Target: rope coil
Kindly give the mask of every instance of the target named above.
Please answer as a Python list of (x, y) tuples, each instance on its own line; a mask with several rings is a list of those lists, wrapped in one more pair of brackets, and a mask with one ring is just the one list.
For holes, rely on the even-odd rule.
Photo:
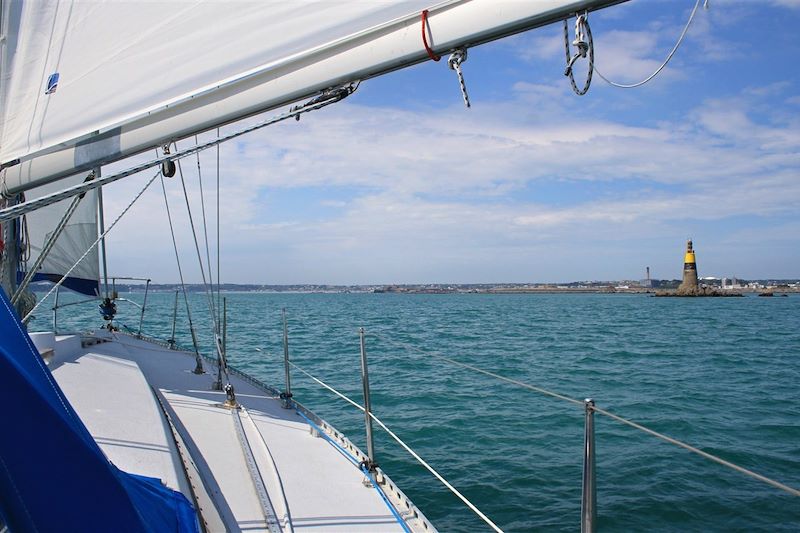
[[(577, 48), (577, 52), (571, 56), (570, 51), (568, 24), (566, 18), (563, 23), (566, 59), (567, 65), (564, 74), (569, 78), (573, 91), (580, 96), (585, 95), (588, 91), (591, 84), (594, 67), (594, 49), (592, 36), (588, 21), (588, 13), (584, 13), (576, 18), (575, 27), (575, 38), (571, 44)], [(574, 76), (573, 67), (577, 60), (581, 58), (588, 58), (589, 63), (587, 77), (583, 88), (579, 89), (575, 81)]]

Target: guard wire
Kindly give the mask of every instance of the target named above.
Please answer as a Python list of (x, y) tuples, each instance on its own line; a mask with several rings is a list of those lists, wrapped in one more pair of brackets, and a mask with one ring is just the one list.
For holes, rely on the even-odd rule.
[[(457, 497), (471, 510), (496, 532), (503, 533), (501, 529), (469, 500), (418, 454), (395, 433), (391, 430), (378, 418), (372, 412), (369, 417), (373, 420), (382, 428), (402, 447)], [(322, 386), (364, 413), (365, 408), (321, 380), (311, 374), (294, 363), (290, 361), (290, 365)]]
[[(596, 406), (592, 406), (591, 409), (597, 413), (661, 439), (707, 459), (737, 471), (757, 480), (761, 481), (792, 495), (800, 497), (800, 491), (794, 488), (740, 466), (697, 448), (686, 443), (663, 434)], [(371, 335), (382, 340), (399, 344), (409, 350), (426, 356), (437, 358), (450, 363), (494, 378), (523, 388), (578, 405), (582, 409), (586, 409), (585, 402), (489, 371), (446, 357), (434, 352), (426, 352), (401, 341), (392, 341), (373, 332)]]

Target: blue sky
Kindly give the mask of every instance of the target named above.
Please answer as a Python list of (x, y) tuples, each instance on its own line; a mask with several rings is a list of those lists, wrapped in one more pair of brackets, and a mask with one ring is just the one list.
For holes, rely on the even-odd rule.
[[(648, 265), (655, 278), (679, 278), (686, 237), (694, 238), (700, 275), (776, 278), (800, 278), (800, 54), (800, 1), (711, 1), (709, 10), (700, 10), (681, 49), (658, 78), (638, 89), (615, 89), (596, 77), (587, 96), (574, 96), (564, 75), (563, 29), (560, 23), (470, 50), (463, 70), (474, 108), (464, 109), (454, 73), (443, 62), (429, 62), (366, 82), (345, 102), (248, 136), (222, 149), (222, 278), (231, 283), (432, 283), (551, 282), (594, 279), (639, 279)], [(638, 81), (654, 70), (673, 46), (695, 1), (636, 0), (590, 15), (598, 70), (623, 84)], [(155, 187), (110, 237), (110, 270), (122, 275), (151, 275), (158, 283), (178, 280), (159, 191)], [(124, 207), (141, 180), (132, 179), (107, 191), (109, 218)], [(189, 281), (201, 280), (185, 221), (179, 236)], [(214, 183), (214, 153), (203, 154), (204, 181)], [(178, 210), (182, 196), (172, 182), (169, 197)], [(183, 164), (191, 183), (197, 179), (192, 162)], [(199, 210), (197, 187), (192, 185), (194, 208)], [(205, 196), (212, 219), (214, 197)]]

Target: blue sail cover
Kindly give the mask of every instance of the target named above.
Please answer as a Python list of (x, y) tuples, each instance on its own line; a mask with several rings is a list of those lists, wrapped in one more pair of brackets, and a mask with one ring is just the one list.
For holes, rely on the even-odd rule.
[(0, 389), (3, 393), (2, 418), (3, 435), (0, 439), (0, 514), (12, 532), (33, 531), (86, 532), (92, 531), (197, 533), (199, 527), (193, 507), (182, 494), (163, 485), (160, 480), (126, 473), (109, 462), (71, 406), (35, 348), (4, 293), (0, 289)]

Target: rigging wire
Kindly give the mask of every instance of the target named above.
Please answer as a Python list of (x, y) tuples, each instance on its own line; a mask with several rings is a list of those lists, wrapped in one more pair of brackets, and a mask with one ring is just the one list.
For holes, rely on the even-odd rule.
[[(199, 152), (195, 153), (200, 192), (202, 218), (203, 222), (204, 237), (206, 250), (206, 257), (209, 283), (211, 286), (212, 295), (213, 297), (213, 280), (208, 235), (207, 222), (204, 198), (204, 190), (203, 186)], [(195, 145), (199, 144), (197, 135), (195, 135)], [(212, 307), (213, 309), (214, 300), (211, 298)]]
[(173, 244), (178, 271), (188, 319), (190, 331), (196, 358), (198, 362), (198, 369), (200, 366), (200, 355), (198, 343), (188, 300), (188, 296), (184, 280), (181, 263), (178, 251), (176, 239), (164, 180), (163, 173), (160, 172), (162, 190), (164, 199), (167, 216)]
[[(220, 315), (221, 311), (221, 290), (220, 245), (220, 144), (216, 144), (216, 237), (217, 241), (216, 246), (216, 253), (217, 267), (216, 271), (217, 275), (217, 311), (218, 323), (221, 319)], [(220, 129), (217, 127), (217, 137), (220, 138)]]
[(698, 9), (702, 1), (706, 10), (708, 8), (708, 0), (697, 0), (692, 10), (688, 20), (676, 43), (666, 58), (662, 63), (651, 75), (639, 82), (631, 84), (621, 84), (608, 79), (598, 70), (596, 65), (590, 60), (591, 65), (599, 77), (614, 87), (627, 89), (631, 88), (635, 88), (643, 85), (655, 78), (668, 64), (682, 43), (686, 35)]
[(98, 237), (88, 248), (84, 253), (67, 271), (61, 278), (40, 301), (36, 303), (32, 309), (23, 317), (22, 322), (27, 323), (33, 315), (33, 314), (50, 295), (60, 287), (73, 271), (88, 255), (97, 245), (116, 225), (153, 182), (161, 173), (160, 169), (145, 185), (137, 194), (106, 230), (101, 233)]
[[(190, 203), (180, 160), (178, 160), (177, 165), (191, 228), (199, 265), (205, 293), (206, 293), (209, 310), (213, 323), (214, 328), (215, 340), (219, 339), (220, 331), (219, 322), (217, 321), (214, 306), (213, 299), (209, 291), (208, 283), (206, 277), (195, 226)], [(215, 345), (219, 356), (222, 357), (222, 351), (220, 343), (217, 341)], [(176, 150), (178, 149), (176, 142), (175, 144)]]

